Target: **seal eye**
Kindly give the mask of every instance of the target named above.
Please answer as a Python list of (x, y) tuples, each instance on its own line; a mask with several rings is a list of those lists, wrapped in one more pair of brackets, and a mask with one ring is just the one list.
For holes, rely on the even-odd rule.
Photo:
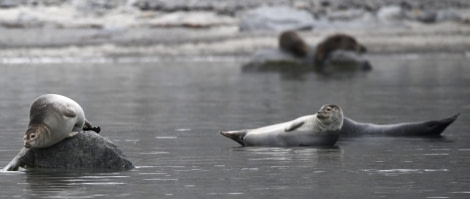
[(35, 134), (31, 134), (30, 137), (30, 139), (34, 139), (36, 136)]
[(332, 108), (328, 107), (327, 106), (326, 111), (331, 111), (331, 109)]

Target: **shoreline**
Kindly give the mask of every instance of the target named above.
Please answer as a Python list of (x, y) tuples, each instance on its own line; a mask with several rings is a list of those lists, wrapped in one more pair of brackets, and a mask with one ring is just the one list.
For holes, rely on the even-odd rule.
[[(13, 0), (10, 5), (0, 6), (0, 58), (29, 57), (117, 57), (122, 56), (151, 57), (208, 56), (249, 56), (259, 49), (276, 48), (279, 31), (272, 30), (240, 31), (241, 15), (247, 10), (261, 5), (288, 6), (309, 12), (312, 16), (314, 24), (312, 30), (298, 31), (308, 44), (314, 45), (328, 35), (339, 32), (349, 34), (356, 37), (358, 41), (366, 46), (369, 54), (410, 53), (429, 53), (436, 52), (469, 54), (470, 48), (470, 3), (462, 0), (440, 1), (416, 1), (411, 4), (396, 0), (384, 0), (373, 3), (353, 0), (339, 1), (303, 1), (293, 2), (286, 0), (278, 0), (274, 2), (231, 1), (223, 2), (208, 0), (198, 1), (194, 4), (188, 4), (188, 0), (164, 1), (157, 3), (145, 0), (123, 0), (109, 1), (102, 5), (96, 0), (78, 1), (39, 1), (38, 5), (26, 4)], [(438, 13), (449, 18), (438, 21)], [(424, 19), (435, 19), (434, 23), (425, 22)]]
[[(194, 29), (176, 28), (154, 29), (132, 29), (116, 33), (102, 33), (102, 30), (86, 29), (75, 30), (75, 34), (69, 34), (72, 30), (68, 29), (60, 30), (50, 30), (54, 35), (41, 34), (41, 32), (49, 32), (49, 30), (41, 29), (30, 29), (19, 31), (3, 31), (4, 36), (0, 38), (0, 44), (9, 43), (0, 50), (0, 57), (24, 57), (28, 56), (35, 57), (86, 57), (90, 56), (105, 57), (110, 57), (127, 55), (140, 56), (154, 56), (158, 57), (167, 56), (249, 56), (257, 50), (265, 48), (277, 48), (277, 32), (264, 32), (248, 33), (238, 32), (236, 27), (220, 27), (210, 29)], [(368, 29), (340, 29), (303, 31), (298, 33), (310, 44), (315, 44), (328, 35), (334, 33), (339, 32), (351, 34), (367, 47), (369, 54), (408, 53), (424, 53), (437, 52), (468, 53), (470, 49), (470, 26), (457, 26), (449, 23), (445, 24), (421, 26), (417, 28), (404, 28), (398, 29), (384, 28), (372, 30)], [(162, 38), (161, 35), (173, 35), (175, 36)]]

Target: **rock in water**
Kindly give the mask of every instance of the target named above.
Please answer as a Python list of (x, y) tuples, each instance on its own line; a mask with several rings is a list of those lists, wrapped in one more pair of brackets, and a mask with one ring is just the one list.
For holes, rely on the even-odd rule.
[(23, 148), (21, 151), (3, 170), (9, 171), (16, 170), (20, 167), (28, 169), (33, 168), (45, 168), (68, 169), (85, 169), (105, 171), (118, 171), (129, 170), (133, 168), (133, 165), (111, 141), (93, 132), (83, 132), (82, 132), (73, 137), (64, 140), (50, 147), (35, 149), (29, 149)]
[(293, 9), (294, 8), (279, 6), (281, 7), (261, 7), (251, 10), (244, 12), (240, 17), (240, 30), (245, 31), (268, 30), (280, 31), (289, 30), (300, 30), (313, 29), (314, 19), (312, 15), (306, 11)]

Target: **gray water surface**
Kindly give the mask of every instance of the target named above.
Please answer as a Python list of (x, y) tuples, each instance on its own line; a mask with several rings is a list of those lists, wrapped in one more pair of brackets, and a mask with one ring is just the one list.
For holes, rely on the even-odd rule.
[[(1, 64), (0, 80), (2, 87), (0, 94), (0, 166), (6, 165), (21, 148), (23, 135), (28, 123), (29, 105), (35, 97), (47, 93), (58, 93), (71, 97), (81, 104), (89, 120), (102, 128), (101, 135), (110, 138), (137, 167), (133, 170), (114, 173), (99, 173), (87, 171), (39, 170), (0, 173), (0, 198), (307, 198), (470, 198), (470, 122), (470, 59), (462, 55), (427, 55), (411, 55), (371, 56), (373, 71), (367, 74), (327, 77), (311, 74), (241, 73), (241, 60), (182, 60), (147, 62), (118, 61), (70, 63)], [(439, 119), (461, 112), (460, 116), (439, 139), (368, 137), (341, 139), (334, 148), (244, 148), (219, 134), (219, 130), (231, 130), (257, 127), (289, 120), (299, 116), (314, 113), (326, 102), (341, 105), (346, 116), (361, 122), (388, 123)]]

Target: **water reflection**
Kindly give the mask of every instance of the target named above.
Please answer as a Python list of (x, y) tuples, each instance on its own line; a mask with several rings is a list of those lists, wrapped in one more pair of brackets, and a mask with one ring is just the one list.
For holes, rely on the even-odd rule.
[(238, 148), (234, 148), (234, 152), (235, 151), (246, 156), (248, 160), (253, 161), (269, 161), (267, 162), (298, 161), (316, 163), (320, 162), (324, 160), (330, 161), (335, 160), (339, 162), (341, 161), (342, 151), (339, 147), (317, 148), (302, 147), (298, 148), (287, 148), (265, 147), (240, 147)]
[(347, 71), (349, 70), (341, 71), (337, 71), (330, 73), (321, 73), (315, 72), (311, 66), (300, 65), (280, 63), (266, 63), (268, 64), (256, 65), (244, 65), (240, 68), (243, 74), (277, 74), (284, 80), (306, 81), (308, 79), (312, 77), (316, 77), (320, 80), (325, 79), (345, 79), (359, 77), (364, 77), (369, 74), (368, 72), (358, 71)]
[[(33, 64), (1, 65), (4, 73), (0, 73), (0, 84), (5, 85), (0, 93), (0, 124), (3, 130), (0, 136), (0, 161), (4, 166), (16, 155), (23, 142), (22, 137), (28, 121), (28, 108), (33, 98), (45, 93), (61, 93), (77, 100), (85, 110), (88, 119), (95, 121), (103, 128), (102, 135), (113, 141), (136, 166), (133, 170), (120, 173), (107, 173), (80, 171), (34, 170), (0, 174), (1, 197), (10, 198), (276, 198), (420, 198), (434, 197), (468, 198), (470, 181), (468, 170), (470, 151), (470, 137), (468, 133), (470, 116), (470, 84), (468, 58), (455, 56), (445, 57), (430, 55), (412, 59), (397, 57), (371, 57), (375, 69), (366, 74), (341, 78), (319, 76), (315, 73), (297, 74), (290, 79), (277, 72), (259, 73), (241, 73), (241, 61), (206, 62), (202, 61), (132, 62), (78, 62), (74, 64)], [(244, 148), (218, 134), (219, 130), (247, 128), (276, 123), (312, 113), (325, 103), (334, 103), (342, 106), (346, 115), (360, 122), (389, 123), (442, 118), (457, 112), (462, 113), (458, 120), (447, 129), (440, 139), (408, 138), (355, 138), (341, 139), (335, 148)]]
[(107, 196), (107, 193), (97, 193), (89, 194), (86, 188), (88, 186), (105, 186), (124, 185), (128, 183), (130, 176), (122, 175), (127, 173), (97, 173), (96, 171), (76, 170), (36, 169), (35, 169), (25, 171), (27, 190), (26, 194), (32, 198), (41, 198), (45, 196), (48, 198), (83, 198), (84, 195), (87, 198), (91, 198)]

